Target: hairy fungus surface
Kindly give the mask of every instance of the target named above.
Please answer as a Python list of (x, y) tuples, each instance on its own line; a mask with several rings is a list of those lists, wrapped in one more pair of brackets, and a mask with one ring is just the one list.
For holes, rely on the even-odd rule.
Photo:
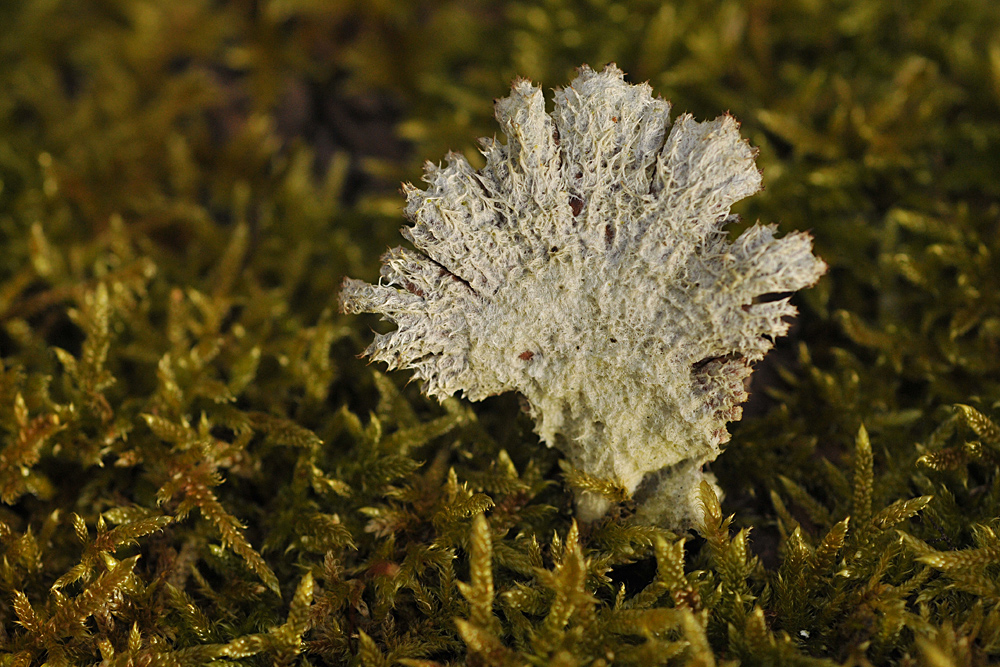
[[(761, 189), (754, 150), (740, 137), (738, 123), (728, 114), (704, 123), (682, 114), (671, 126), (668, 102), (652, 97), (650, 86), (626, 84), (621, 71), (611, 65), (599, 73), (584, 66), (570, 86), (556, 92), (553, 113), (546, 113), (543, 92), (526, 80), (515, 81), (510, 96), (496, 102), (496, 116), (508, 141), (482, 140), (486, 166), (477, 172), (460, 154), (449, 154), (446, 167), (426, 165), (426, 191), (406, 184), (406, 216), (415, 224), (401, 231), (417, 250), (394, 248), (386, 254), (378, 286), (347, 278), (340, 296), (345, 313), (376, 312), (396, 323), (398, 329), (377, 337), (365, 354), (394, 368), (412, 368), (427, 394), (442, 398), (460, 392), (472, 401), (513, 390), (526, 397), (541, 440), (562, 450), (572, 466), (633, 491), (643, 519), (680, 529), (700, 515), (697, 500), (705, 462), (714, 460), (729, 437), (725, 423), (740, 419), (745, 380), (797, 312), (787, 294), (817, 282), (827, 266), (812, 254), (811, 236), (798, 232), (775, 239), (775, 227), (754, 225), (731, 244), (726, 236), (731, 204)], [(577, 495), (578, 512), (582, 519), (596, 519), (609, 508), (607, 499), (585, 490)]]

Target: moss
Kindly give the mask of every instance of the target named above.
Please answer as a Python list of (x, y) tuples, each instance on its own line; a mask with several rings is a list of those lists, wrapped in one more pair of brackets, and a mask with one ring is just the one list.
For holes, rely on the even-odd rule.
[[(984, 0), (703, 3), (521, 2), (98, 1), (0, 2), (0, 564), (0, 664), (586, 664), (987, 664), (1000, 654), (996, 560), (1000, 510), (1000, 206), (1000, 125), (1000, 7)], [(767, 189), (739, 212), (812, 233), (831, 274), (800, 299), (800, 326), (757, 373), (747, 416), (713, 468), (726, 497), (704, 492), (705, 518), (695, 534), (675, 535), (632, 523), (630, 501), (608, 486), (619, 511), (597, 524), (574, 524), (569, 487), (605, 488), (542, 448), (513, 400), (431, 403), (401, 376), (383, 376), (357, 359), (372, 323), (336, 315), (334, 297), (343, 275), (372, 278), (401, 221), (397, 182), (417, 178), (421, 161), (455, 148), (475, 159), (473, 139), (492, 130), (490, 103), (517, 73), (550, 86), (568, 82), (573, 66), (611, 61), (699, 118), (730, 110), (757, 147)]]

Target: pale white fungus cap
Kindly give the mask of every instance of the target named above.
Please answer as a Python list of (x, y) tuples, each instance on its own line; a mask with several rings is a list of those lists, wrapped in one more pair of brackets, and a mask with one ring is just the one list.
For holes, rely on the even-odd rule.
[[(745, 380), (797, 312), (786, 295), (816, 282), (827, 266), (812, 254), (811, 236), (802, 232), (775, 238), (775, 227), (755, 225), (730, 244), (726, 234), (732, 204), (762, 188), (754, 150), (740, 137), (738, 124), (729, 114), (704, 123), (682, 114), (671, 127), (668, 102), (652, 97), (648, 84), (629, 85), (614, 65), (598, 73), (584, 66), (569, 87), (556, 91), (553, 114), (546, 113), (543, 92), (526, 80), (515, 81), (510, 96), (496, 102), (496, 117), (508, 141), (482, 140), (486, 166), (477, 172), (460, 154), (448, 154), (446, 167), (426, 165), (426, 191), (406, 184), (406, 217), (415, 224), (401, 231), (417, 250), (394, 248), (385, 255), (379, 285), (345, 279), (341, 297), (344, 312), (377, 312), (397, 324), (397, 330), (377, 337), (365, 354), (394, 368), (412, 368), (428, 395), (443, 398), (459, 392), (473, 401), (512, 390), (527, 398), (541, 440), (560, 449), (575, 468), (616, 482), (635, 495), (641, 519), (683, 529), (701, 516), (697, 498), (705, 463), (714, 460), (729, 437), (725, 423), (740, 419)], [(598, 518), (609, 508), (605, 498), (586, 491), (577, 495), (578, 515), (587, 521)]]

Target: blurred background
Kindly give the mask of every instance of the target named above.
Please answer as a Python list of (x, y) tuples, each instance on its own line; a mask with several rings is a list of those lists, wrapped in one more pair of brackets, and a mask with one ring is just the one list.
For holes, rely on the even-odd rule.
[[(617, 63), (632, 82), (646, 81), (679, 112), (707, 119), (729, 111), (759, 154), (766, 190), (736, 206), (746, 221), (777, 222), (783, 230), (809, 230), (831, 270), (818, 286), (797, 297), (802, 314), (793, 334), (760, 370), (748, 415), (757, 417), (783, 402), (780, 424), (806, 461), (817, 445), (834, 457), (863, 420), (871, 429), (902, 428), (910, 440), (922, 437), (950, 403), (1000, 401), (1000, 289), (996, 275), (1000, 167), (1000, 5), (986, 0), (758, 0), (714, 3), (592, 0), (473, 1), (313, 0), (11, 0), (0, 5), (0, 260), (1, 349), (51, 365), (47, 344), (76, 350), (82, 337), (58, 305), (94, 277), (146, 261), (154, 263), (162, 295), (177, 286), (234, 295), (245, 328), (275, 340), (322, 321), (333, 327), (337, 287), (345, 275), (372, 280), (382, 251), (400, 242), (401, 181), (419, 182), (422, 164), (455, 149), (480, 166), (475, 140), (496, 133), (491, 104), (521, 75), (550, 90), (569, 82), (577, 65)], [(354, 321), (351, 342), (330, 350), (328, 363), (350, 378), (375, 320)], [(774, 480), (746, 480), (744, 464), (764, 454), (748, 445), (720, 460), (720, 476), (742, 469), (729, 484), (747, 490)], [(325, 400), (361, 405), (357, 392), (370, 380), (357, 379), (314, 390)], [(140, 372), (131, 391), (148, 391)]]
[[(729, 111), (759, 154), (766, 190), (736, 206), (746, 221), (777, 222), (783, 230), (810, 230), (831, 272), (797, 299), (803, 312), (796, 331), (776, 352), (786, 375), (783, 391), (775, 369), (763, 368), (754, 415), (769, 411), (769, 392), (785, 404), (780, 421), (809, 457), (818, 442), (847, 442), (862, 420), (872, 429), (903, 428), (904, 441), (921, 438), (950, 403), (1000, 401), (1000, 289), (996, 275), (1000, 170), (1000, 5), (986, 0), (752, 0), (744, 2), (394, 0), (13, 0), (0, 4), (0, 274), (1, 351), (52, 366), (47, 344), (77, 350), (83, 337), (59, 306), (81, 285), (114, 271), (142, 273), (140, 258), (156, 266), (159, 294), (194, 286), (213, 294), (234, 294), (245, 328), (275, 339), (335, 318), (335, 294), (344, 275), (374, 279), (381, 251), (399, 242), (402, 181), (419, 181), (423, 161), (439, 161), (451, 149), (482, 165), (474, 140), (496, 134), (491, 105), (519, 75), (550, 89), (566, 84), (580, 64), (618, 63), (632, 82), (646, 81), (679, 112), (707, 119)], [(328, 355), (349, 370), (369, 334), (354, 321), (352, 339)], [(357, 380), (314, 390), (325, 400), (357, 401)], [(746, 461), (735, 453), (720, 460), (722, 478), (730, 461), (737, 471)], [(151, 391), (139, 372), (130, 391)], [(753, 460), (762, 453), (749, 447), (734, 448)], [(756, 482), (738, 478), (730, 483), (752, 489)]]

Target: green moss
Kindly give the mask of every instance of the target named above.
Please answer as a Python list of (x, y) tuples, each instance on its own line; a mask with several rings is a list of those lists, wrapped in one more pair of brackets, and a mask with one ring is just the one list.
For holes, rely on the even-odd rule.
[[(1000, 5), (983, 0), (702, 3), (613, 2), (344, 2), (209, 0), (15, 0), (0, 8), (0, 664), (470, 664), (986, 664), (1000, 657), (1000, 524), (1000, 180)], [(705, 493), (706, 518), (697, 535), (674, 535), (631, 522), (629, 501), (610, 483), (584, 476), (541, 447), (510, 396), (475, 405), (427, 402), (403, 375), (387, 377), (356, 359), (377, 323), (336, 315), (335, 295), (343, 275), (371, 278), (402, 221), (396, 185), (451, 148), (472, 156), (475, 137), (494, 133), (490, 106), (516, 74), (560, 86), (581, 62), (597, 67), (610, 60), (699, 118), (730, 110), (759, 150), (767, 190), (743, 204), (741, 214), (812, 232), (831, 273), (802, 297), (798, 329), (755, 374), (754, 397), (727, 450), (713, 466), (726, 497)], [(619, 510), (594, 526), (573, 523), (569, 487), (583, 485), (609, 494)]]

